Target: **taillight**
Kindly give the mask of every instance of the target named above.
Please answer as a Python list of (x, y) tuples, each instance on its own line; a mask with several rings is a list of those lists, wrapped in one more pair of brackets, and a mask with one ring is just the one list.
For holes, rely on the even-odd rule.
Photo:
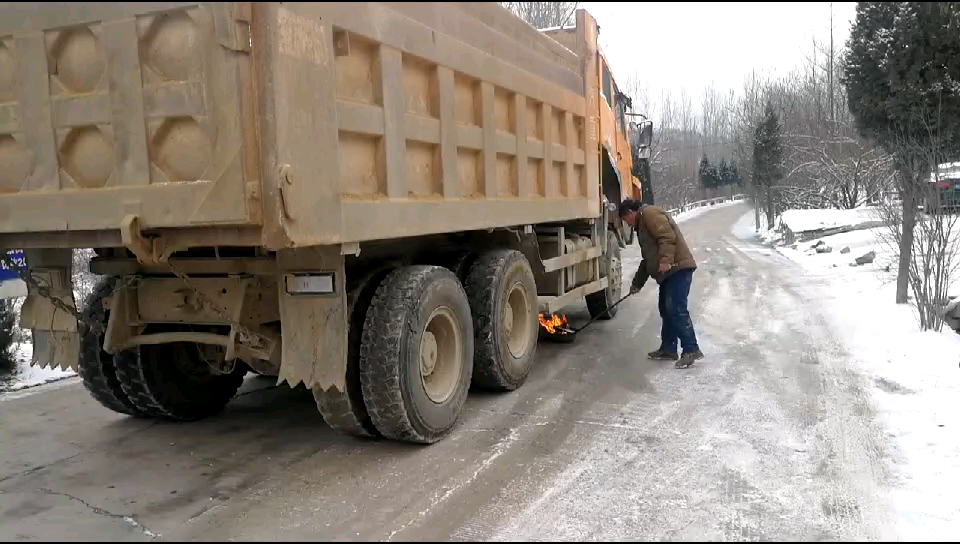
[(950, 188), (950, 184), (949, 182), (941, 181), (938, 184), (939, 189), (946, 189)]

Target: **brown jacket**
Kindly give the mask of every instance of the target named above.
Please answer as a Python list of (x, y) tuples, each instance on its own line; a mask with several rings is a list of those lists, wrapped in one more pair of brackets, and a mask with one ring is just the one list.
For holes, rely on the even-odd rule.
[[(677, 270), (686, 269), (696, 269), (697, 265), (680, 231), (675, 222), (666, 211), (659, 207), (645, 204), (637, 215), (637, 224), (638, 240), (641, 247), (641, 251), (646, 267), (646, 273), (660, 284), (668, 276)], [(668, 264), (672, 267), (666, 274), (660, 274), (659, 269), (660, 262)]]

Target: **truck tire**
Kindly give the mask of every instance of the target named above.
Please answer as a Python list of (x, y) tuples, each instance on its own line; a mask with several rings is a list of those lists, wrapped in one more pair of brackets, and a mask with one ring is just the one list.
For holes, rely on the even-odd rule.
[(536, 282), (530, 265), (523, 253), (510, 249), (498, 249), (480, 255), (468, 270), (465, 287), (473, 318), (474, 342), (474, 362), (472, 380), (473, 386), (496, 391), (512, 391), (521, 386), (527, 378), (533, 363), (536, 350), (539, 327)]
[[(145, 413), (139, 410), (123, 391), (118, 379), (115, 366), (116, 362), (123, 364), (123, 358), (132, 356), (128, 351), (113, 355), (103, 351), (103, 333), (98, 334), (84, 326), (80, 340), (80, 351), (78, 365), (78, 373), (86, 390), (101, 405), (115, 412), (136, 417), (148, 417)], [(104, 309), (103, 300), (113, 292), (116, 278), (110, 277), (102, 279), (86, 300), (82, 314), (83, 320), (89, 323), (98, 323), (105, 329), (110, 313)]]
[(172, 421), (194, 421), (218, 414), (234, 396), (241, 385), (249, 367), (237, 359), (235, 369), (230, 374), (215, 374), (202, 359), (197, 344), (188, 342), (176, 342), (167, 344), (145, 345), (129, 351), (133, 355), (123, 360), (127, 364), (117, 366), (117, 374), (124, 392), (138, 409), (151, 416)]
[(477, 254), (470, 251), (462, 251), (453, 253), (445, 253), (437, 259), (437, 262), (427, 263), (445, 267), (453, 272), (463, 285), (468, 272), (472, 264), (477, 258)]
[(608, 233), (607, 238), (607, 250), (600, 260), (601, 275), (608, 278), (608, 285), (606, 289), (586, 296), (585, 299), (590, 316), (599, 320), (609, 320), (617, 315), (618, 307), (609, 308), (621, 298), (622, 282), (621, 249), (615, 237)]
[(385, 438), (424, 444), (434, 443), (448, 433), (458, 420), (469, 389), (474, 354), (472, 318), (468, 301), (461, 284), (450, 270), (438, 266), (417, 265), (398, 268), (390, 273), (378, 287), (366, 316), (361, 338), (360, 355), (360, 373), (363, 398), (374, 426)]
[(315, 387), (313, 392), (318, 408), (326, 423), (336, 431), (347, 435), (368, 438), (375, 438), (381, 436), (374, 425), (364, 403), (360, 377), (360, 349), (362, 333), (366, 316), (376, 289), (389, 269), (376, 273), (358, 288), (348, 294), (348, 308), (349, 322), (347, 364), (345, 380), (345, 392), (332, 388), (325, 391)]

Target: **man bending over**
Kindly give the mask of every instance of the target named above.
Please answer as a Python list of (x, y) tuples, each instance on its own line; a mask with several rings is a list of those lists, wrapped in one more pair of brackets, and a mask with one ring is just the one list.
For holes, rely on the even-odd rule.
[[(674, 360), (676, 368), (687, 368), (703, 357), (698, 345), (692, 321), (688, 311), (688, 298), (691, 286), (693, 273), (697, 265), (676, 223), (665, 210), (656, 206), (646, 205), (635, 199), (626, 199), (620, 204), (619, 215), (628, 224), (637, 228), (642, 257), (642, 261), (633, 279), (630, 292), (637, 293), (650, 276), (659, 284), (659, 311), (662, 321), (660, 348), (649, 353), (648, 357), (655, 360)], [(678, 354), (678, 341), (683, 350), (682, 355)]]

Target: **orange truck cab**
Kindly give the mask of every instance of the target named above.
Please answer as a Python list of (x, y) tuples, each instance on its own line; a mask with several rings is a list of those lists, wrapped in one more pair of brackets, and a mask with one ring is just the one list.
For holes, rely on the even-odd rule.
[[(627, 198), (641, 199), (643, 195), (643, 176), (649, 184), (649, 158), (652, 135), (652, 123), (641, 114), (633, 113), (632, 99), (619, 88), (602, 49), (595, 42), (596, 57), (592, 59), (582, 59), (583, 62), (596, 62), (596, 70), (590, 72), (598, 76), (591, 84), (599, 89), (600, 102), (595, 105), (599, 122), (599, 147), (602, 189), (608, 204), (611, 208)], [(575, 45), (575, 26), (543, 29), (542, 32), (574, 51), (581, 51)], [(623, 236), (623, 225), (618, 225), (617, 234)], [(633, 121), (638, 116), (641, 120)]]

